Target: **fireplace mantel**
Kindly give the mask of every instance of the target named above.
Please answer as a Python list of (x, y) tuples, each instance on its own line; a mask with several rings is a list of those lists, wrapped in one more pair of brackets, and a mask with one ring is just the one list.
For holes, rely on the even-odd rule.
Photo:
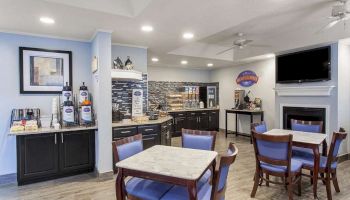
[(331, 94), (332, 89), (336, 87), (334, 86), (301, 86), (299, 87), (278, 87), (274, 88), (278, 96), (330, 96)]

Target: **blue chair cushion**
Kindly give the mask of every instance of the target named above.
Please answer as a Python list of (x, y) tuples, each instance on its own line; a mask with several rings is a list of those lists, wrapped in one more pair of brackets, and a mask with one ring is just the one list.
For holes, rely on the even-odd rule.
[(185, 148), (189, 148), (203, 150), (211, 150), (212, 148), (213, 138), (214, 140), (213, 136), (196, 135), (184, 134), (182, 139), (183, 141), (183, 147)]
[(159, 200), (166, 192), (170, 190), (172, 186), (171, 184), (163, 183), (145, 179), (134, 177), (133, 176), (126, 184), (126, 189), (127, 193), (135, 197), (145, 200)]
[[(188, 200), (189, 198), (188, 190), (187, 187), (179, 186), (174, 186), (167, 192), (164, 195), (161, 199), (162, 200)], [(200, 200), (210, 200), (211, 195), (212, 187), (209, 183), (206, 183), (206, 184), (202, 186), (203, 187), (199, 189), (197, 185), (197, 199)]]
[(266, 124), (263, 124), (259, 125), (254, 127), (254, 128), (257, 133), (263, 133), (267, 132), (267, 129)]
[[(281, 166), (273, 165), (262, 162), (261, 163), (260, 165), (262, 169), (267, 170), (273, 172), (281, 173), (286, 172), (287, 172), (287, 167), (285, 166)], [(291, 172), (296, 172), (300, 171), (303, 163), (300, 161), (293, 158), (292, 160), (291, 158)]]
[(142, 151), (143, 151), (143, 144), (141, 140), (137, 140), (139, 141), (135, 141), (118, 146), (117, 145), (119, 160), (123, 160)]
[(301, 124), (292, 124), (291, 127), (292, 125), (292, 130), (296, 131), (311, 132), (315, 133), (319, 133), (321, 132), (321, 128), (323, 128), (319, 125), (315, 125)]
[(292, 155), (294, 156), (298, 156), (313, 157), (313, 150), (309, 148), (306, 148), (293, 146), (292, 149)]
[(199, 189), (207, 183), (208, 183), (210, 179), (212, 174), (211, 170), (208, 169), (199, 180), (197, 184), (197, 185)]
[[(297, 160), (303, 163), (303, 165), (310, 167), (314, 167), (314, 161), (313, 157), (300, 156), (296, 156), (294, 157), (293, 158), (293, 159)], [(327, 163), (327, 157), (323, 156), (321, 156), (320, 159), (320, 168), (325, 168)], [(337, 166), (337, 162), (333, 162), (331, 165), (332, 170), (333, 169), (336, 169)]]

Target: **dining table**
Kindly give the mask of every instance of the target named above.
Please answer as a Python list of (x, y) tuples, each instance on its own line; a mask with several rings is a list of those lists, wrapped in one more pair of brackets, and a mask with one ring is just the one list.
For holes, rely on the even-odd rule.
[(263, 134), (274, 135), (284, 135), (289, 134), (293, 135), (293, 139), (292, 144), (294, 146), (312, 149), (313, 150), (314, 160), (314, 164), (313, 179), (312, 177), (313, 183), (313, 190), (314, 198), (317, 199), (317, 187), (318, 177), (320, 162), (320, 147), (322, 144), (322, 154), (326, 156), (327, 150), (327, 143), (326, 141), (327, 135), (323, 133), (304, 132), (300, 131), (289, 130), (281, 129), (273, 129), (271, 130), (266, 132)]
[(156, 145), (143, 151), (117, 163), (116, 164), (118, 171), (116, 183), (117, 200), (124, 200), (126, 196), (125, 191), (124, 179), (127, 177), (137, 177), (187, 187), (190, 200), (197, 200), (197, 183), (206, 171), (210, 169), (215, 169), (217, 152), (211, 151), (193, 149), (159, 145)]

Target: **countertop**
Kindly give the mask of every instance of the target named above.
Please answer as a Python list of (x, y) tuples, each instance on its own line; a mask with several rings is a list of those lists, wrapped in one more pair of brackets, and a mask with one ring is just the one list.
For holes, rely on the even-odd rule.
[(145, 122), (140, 122), (140, 123), (132, 121), (130, 122), (124, 122), (126, 123), (120, 122), (116, 123), (112, 123), (112, 126), (113, 128), (118, 127), (135, 126), (144, 125), (156, 124), (160, 124), (169, 120), (174, 119), (170, 116), (166, 116), (168, 117), (161, 117), (157, 120), (149, 120)]
[(27, 135), (40, 134), (51, 133), (55, 133), (60, 132), (58, 133), (65, 132), (75, 131), (90, 130), (97, 129), (97, 126), (93, 126), (89, 127), (85, 126), (76, 126), (78, 127), (62, 128), (58, 130), (51, 128), (40, 128), (36, 131), (25, 131), (13, 132), (9, 132), (8, 136), (9, 135), (16, 136)]
[(215, 110), (219, 110), (219, 108), (194, 108), (192, 109), (188, 109), (176, 110), (168, 111), (169, 113), (184, 112), (199, 111), (204, 111)]

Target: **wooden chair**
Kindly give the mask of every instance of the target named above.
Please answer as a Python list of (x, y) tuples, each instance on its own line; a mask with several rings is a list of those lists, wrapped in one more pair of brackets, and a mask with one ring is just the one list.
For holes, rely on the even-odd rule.
[[(326, 156), (321, 156), (320, 161), (319, 173), (320, 175), (319, 179), (323, 181), (325, 183), (327, 192), (327, 199), (330, 200), (332, 199), (331, 189), (331, 185), (330, 181), (332, 181), (336, 192), (340, 192), (340, 190), (337, 177), (337, 169), (338, 159), (337, 157), (341, 143), (346, 137), (348, 133), (342, 132), (334, 132), (333, 135), (327, 158)], [(311, 173), (314, 169), (314, 159), (309, 157), (293, 157), (293, 159), (300, 160), (303, 164), (303, 169), (311, 170), (310, 171)], [(311, 177), (310, 175), (304, 174), (302, 175), (306, 176)]]
[[(302, 162), (292, 159), (292, 135), (282, 135), (278, 136), (272, 135), (260, 134), (252, 130), (253, 134), (253, 143), (255, 152), (256, 162), (256, 169), (254, 181), (254, 185), (251, 193), (251, 197), (254, 198), (259, 184), (261, 184), (262, 180), (266, 181), (268, 183), (287, 185), (288, 189), (288, 195), (290, 200), (293, 199), (293, 185), (298, 184), (298, 190), (299, 196), (301, 193), (301, 172)], [(284, 182), (272, 181), (264, 178), (263, 174), (281, 177)]]
[(301, 120), (291, 119), (291, 129), (296, 131), (311, 132), (318, 133), (322, 133), (323, 131), (323, 121), (309, 121)]
[[(131, 177), (124, 185), (122, 191), (120, 191), (123, 197), (127, 195), (128, 199), (132, 200), (145, 199), (161, 199), (159, 198), (173, 186), (170, 184), (154, 181), (135, 177)], [(136, 154), (143, 151), (142, 135), (140, 134), (133, 136), (129, 137), (119, 140), (112, 142), (113, 152), (113, 157), (114, 163), (118, 162)], [(117, 173), (118, 171), (114, 166), (114, 172)], [(119, 191), (116, 191), (117, 196)]]
[[(225, 200), (226, 183), (230, 165), (234, 163), (235, 160), (238, 153), (237, 147), (232, 143), (230, 143), (226, 154), (220, 157), (219, 167), (215, 170), (214, 177), (212, 185), (208, 183), (203, 186), (202, 188), (198, 188), (198, 193), (197, 200)], [(175, 186), (165, 194), (160, 200), (185, 200), (189, 199), (188, 194), (187, 188), (182, 186)]]
[(182, 147), (187, 148), (197, 149), (204, 150), (209, 150), (214, 151), (217, 132), (215, 131), (206, 131), (198, 130), (182, 129)]
[[(267, 126), (265, 122), (263, 121), (259, 123), (252, 123), (251, 125), (251, 129), (253, 132), (253, 130), (258, 133), (263, 133), (267, 132)], [(250, 141), (252, 145), (252, 133), (251, 131), (251, 134)]]

